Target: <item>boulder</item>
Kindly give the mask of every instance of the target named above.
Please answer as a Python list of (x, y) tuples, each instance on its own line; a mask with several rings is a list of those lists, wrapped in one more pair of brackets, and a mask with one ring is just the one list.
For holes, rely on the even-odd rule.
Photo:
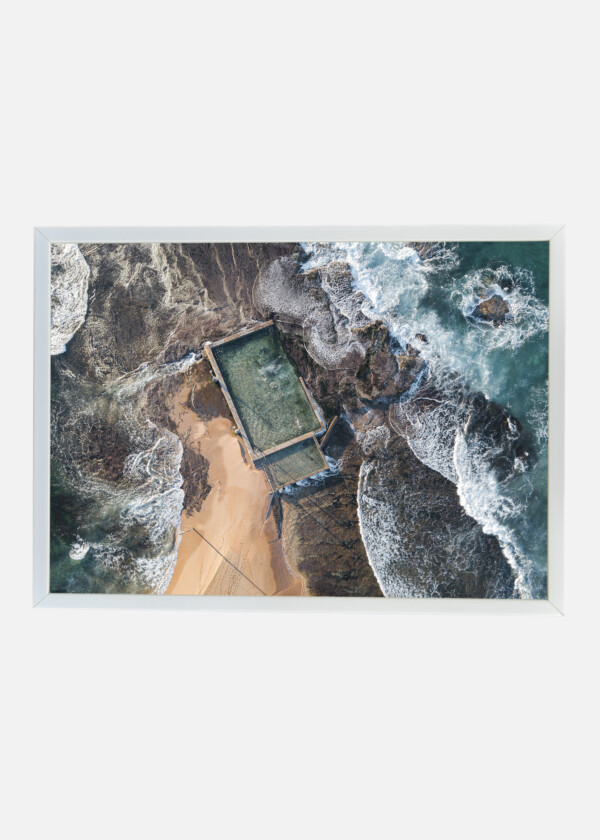
[(482, 299), (472, 312), (470, 317), (490, 323), (497, 327), (512, 319), (510, 308), (506, 300), (501, 295), (495, 294), (488, 298)]

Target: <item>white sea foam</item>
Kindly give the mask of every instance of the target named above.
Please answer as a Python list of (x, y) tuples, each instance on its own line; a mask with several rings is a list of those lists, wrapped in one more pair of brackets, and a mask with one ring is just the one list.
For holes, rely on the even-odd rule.
[(427, 411), (419, 411), (409, 402), (402, 402), (390, 407), (390, 420), (392, 427), (406, 439), (412, 451), (420, 461), (436, 471), (455, 484), (458, 480), (455, 467), (453, 452), (456, 429), (456, 404), (447, 398), (439, 401), (430, 403)]
[(141, 392), (147, 386), (168, 376), (185, 372), (201, 358), (201, 353), (190, 352), (185, 356), (175, 361), (166, 363), (144, 363), (134, 370), (118, 377), (106, 384), (106, 392), (115, 398), (123, 400)]
[[(114, 589), (111, 591), (111, 585), (107, 580), (103, 584), (102, 591), (108, 592), (112, 591), (119, 592), (125, 591), (164, 594), (171, 580), (177, 560), (179, 538), (173, 542), (173, 549), (162, 552), (157, 556), (151, 553), (145, 555), (136, 553), (132, 554), (109, 538), (101, 542), (91, 542), (90, 548), (94, 556), (94, 560), (98, 567), (111, 573)], [(75, 588), (77, 581), (73, 581)]]
[[(102, 542), (92, 542), (91, 547), (96, 562), (114, 573), (129, 590), (162, 593), (168, 586), (174, 570), (180, 538), (179, 531), (184, 499), (180, 469), (183, 448), (179, 437), (163, 429), (159, 436), (148, 447), (128, 456), (124, 466), (124, 482), (117, 487), (104, 485), (101, 481), (91, 488), (99, 506), (98, 521), (116, 522)], [(129, 534), (137, 531), (145, 535), (146, 551), (132, 551), (124, 547)]]
[(427, 597), (433, 594), (408, 582), (408, 578), (402, 574), (402, 567), (407, 558), (403, 543), (403, 535), (397, 524), (393, 509), (386, 501), (374, 496), (366, 490), (370, 474), (374, 466), (374, 461), (364, 461), (360, 468), (358, 490), (358, 519), (361, 536), (370, 564), (380, 587), (386, 597)]
[(495, 476), (490, 464), (490, 452), (482, 449), (476, 440), (468, 439), (457, 429), (453, 456), (457, 478), (457, 490), (461, 504), (467, 513), (481, 525), (484, 533), (496, 536), (505, 555), (515, 574), (515, 587), (521, 598), (531, 598), (531, 588), (529, 580), (530, 562), (518, 548), (515, 542), (514, 525), (523, 510), (514, 498), (509, 497)]
[(544, 383), (536, 386), (530, 389), (532, 406), (527, 418), (530, 425), (533, 430), (536, 442), (540, 449), (547, 447), (548, 437), (548, 381)]
[(357, 432), (356, 437), (357, 441), (360, 446), (363, 453), (368, 456), (380, 453), (388, 446), (391, 434), (390, 430), (387, 426), (383, 425), (369, 429), (364, 432)]
[[(530, 271), (519, 267), (501, 265), (496, 268), (472, 271), (460, 279), (459, 286), (452, 291), (451, 297), (466, 318), (473, 318), (475, 309), (482, 300), (497, 296), (505, 300), (509, 308), (509, 318), (500, 330), (489, 324), (483, 324), (479, 332), (478, 340), (488, 344), (497, 349), (509, 348), (515, 350), (529, 339), (538, 334), (547, 332), (549, 320), (548, 307), (536, 298), (534, 280)], [(467, 332), (468, 337), (475, 334)]]
[(149, 586), (154, 594), (164, 594), (170, 584), (176, 565), (178, 554), (178, 546), (181, 538), (177, 538), (174, 549), (165, 554), (161, 555), (159, 564), (156, 557), (137, 557), (136, 564), (142, 578)]
[(254, 302), (258, 309), (264, 312), (276, 311), (279, 321), (295, 323), (302, 328), (306, 350), (319, 365), (328, 369), (336, 369), (357, 367), (364, 354), (364, 350), (351, 332), (349, 318), (337, 307), (335, 296), (325, 297), (312, 278), (298, 278), (295, 272), (296, 266), (287, 260), (283, 259), (273, 262), (265, 273), (260, 275), (253, 290)]
[[(121, 520), (126, 528), (131, 524), (143, 527), (147, 532), (149, 540), (157, 546), (164, 546), (166, 542), (173, 543), (174, 535), (178, 534), (184, 500), (180, 467), (183, 451), (182, 443), (177, 436), (164, 430), (159, 438), (148, 449), (129, 455), (124, 466), (124, 477), (133, 484), (129, 500), (122, 505)], [(155, 591), (163, 591), (168, 585), (174, 569), (173, 549), (153, 557), (143, 556), (136, 559), (136, 566), (140, 579)]]
[(77, 244), (52, 244), (51, 249), (51, 328), (50, 335), (51, 355), (57, 355), (65, 352), (68, 343), (84, 322), (87, 310), (88, 298), (88, 284), (90, 270)]
[(89, 550), (90, 544), (78, 536), (73, 543), (69, 552), (69, 556), (72, 560), (76, 561), (80, 561), (85, 557)]
[(130, 504), (124, 507), (122, 516), (125, 521), (129, 518), (148, 528), (150, 539), (155, 542), (162, 538), (164, 533), (176, 527), (180, 518), (183, 502), (182, 478), (179, 469), (183, 453), (183, 447), (179, 438), (171, 433), (165, 433), (149, 449), (129, 455), (124, 464), (124, 477), (135, 485), (135, 494)]

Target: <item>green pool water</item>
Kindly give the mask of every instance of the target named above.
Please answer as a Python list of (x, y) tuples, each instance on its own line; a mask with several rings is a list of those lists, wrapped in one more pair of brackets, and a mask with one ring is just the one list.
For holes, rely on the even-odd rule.
[(274, 487), (281, 487), (327, 468), (315, 440), (311, 437), (276, 452), (263, 459), (260, 463), (268, 474)]
[(323, 427), (306, 395), (295, 369), (283, 350), (276, 328), (269, 326), (224, 344), (212, 347), (212, 351), (221, 371), (222, 375), (253, 450), (258, 453), (272, 448), (310, 432), (315, 432)]

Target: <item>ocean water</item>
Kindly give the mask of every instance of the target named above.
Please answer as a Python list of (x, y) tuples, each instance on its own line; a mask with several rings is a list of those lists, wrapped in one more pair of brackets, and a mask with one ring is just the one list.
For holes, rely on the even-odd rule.
[[(454, 482), (464, 510), (480, 523), (485, 533), (495, 535), (516, 576), (515, 596), (523, 598), (545, 598), (547, 586), (547, 507), (548, 299), (549, 255), (547, 242), (471, 242), (467, 243), (439, 243), (419, 250), (401, 243), (305, 243), (306, 270), (345, 260), (351, 267), (355, 292), (362, 294), (362, 312), (385, 321), (401, 349), (413, 345), (428, 363), (423, 377), (399, 405), (390, 412), (418, 459)], [(465, 392), (477, 392), (506, 409), (521, 427), (520, 434), (529, 442), (527, 452), (500, 475), (495, 467), (500, 452), (466, 432)], [(496, 327), (477, 318), (474, 310), (481, 299), (497, 295), (507, 302), (511, 319)], [(390, 557), (377, 554), (382, 541), (367, 533), (367, 548), (374, 570), (386, 568), (386, 580), (390, 581)], [(425, 379), (436, 386), (436, 406), (425, 414), (418, 412), (419, 390)], [(404, 592), (401, 580), (384, 585), (385, 594)], [(392, 513), (386, 526), (394, 528)]]

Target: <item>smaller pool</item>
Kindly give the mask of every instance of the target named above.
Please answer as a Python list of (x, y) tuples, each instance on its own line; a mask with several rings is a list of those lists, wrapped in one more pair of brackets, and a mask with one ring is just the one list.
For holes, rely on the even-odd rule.
[(279, 488), (329, 468), (314, 438), (311, 437), (279, 450), (256, 463), (263, 466), (269, 477), (273, 488)]

